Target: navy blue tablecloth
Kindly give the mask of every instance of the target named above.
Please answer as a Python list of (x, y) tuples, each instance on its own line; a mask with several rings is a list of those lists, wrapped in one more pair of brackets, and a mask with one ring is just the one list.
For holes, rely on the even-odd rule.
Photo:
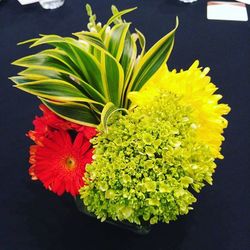
[(0, 250), (71, 250), (78, 249), (127, 250), (140, 249), (165, 250), (169, 249), (194, 250), (250, 250), (250, 192), (249, 188), (250, 172), (250, 128), (250, 27), (249, 22), (211, 21), (206, 19), (206, 1), (199, 0), (196, 4), (180, 4), (175, 0), (89, 0), (102, 23), (109, 17), (111, 4), (116, 4), (120, 9), (129, 7), (138, 6), (139, 10), (127, 15), (126, 19), (133, 21), (134, 25), (145, 34), (148, 40), (147, 48), (172, 28), (175, 23), (175, 15), (179, 16), (180, 24), (176, 37), (175, 47), (168, 65), (170, 69), (186, 69), (195, 59), (199, 58), (201, 66), (211, 66), (210, 75), (219, 88), (225, 102), (230, 104), (232, 111), (228, 117), (229, 126), (225, 133), (226, 140), (223, 146), (224, 161), (217, 161), (218, 165), (214, 178), (214, 185), (205, 187), (199, 195), (193, 210), (186, 216), (180, 217), (178, 221), (154, 226), (148, 236), (139, 236), (127, 231), (82, 215), (77, 210), (71, 197), (67, 195), (59, 197), (45, 190), (40, 183), (33, 183), (28, 175), (28, 151), (30, 142), (24, 133), (32, 128), (32, 120), (38, 112), (38, 102), (36, 98), (12, 88), (8, 77), (16, 74), (19, 68), (9, 65), (12, 61), (30, 53), (26, 46), (15, 46), (18, 42), (35, 37), (39, 34), (48, 34), (53, 33), (67, 36), (86, 27), (87, 17), (84, 11), (85, 0), (67, 0), (62, 8), (52, 11), (43, 10), (38, 4), (23, 7), (15, 0), (4, 0), (0, 5)]

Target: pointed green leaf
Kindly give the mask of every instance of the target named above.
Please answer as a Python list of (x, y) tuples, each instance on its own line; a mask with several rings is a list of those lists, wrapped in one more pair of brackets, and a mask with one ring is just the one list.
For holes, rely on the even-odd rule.
[(96, 116), (92, 110), (90, 110), (88, 106), (82, 104), (70, 103), (72, 102), (65, 103), (55, 102), (40, 98), (43, 103), (56, 114), (64, 119), (68, 120), (75, 123), (83, 125), (92, 126), (94, 127), (100, 123), (96, 117)]
[(121, 66), (110, 54), (102, 52), (101, 55), (102, 78), (105, 95), (111, 103), (112, 101), (116, 106), (120, 107), (121, 101), (121, 97), (124, 84), (124, 74), (123, 70)]
[(145, 53), (146, 41), (145, 37), (139, 30), (135, 29), (136, 32), (138, 36), (141, 49), (140, 57), (142, 57), (144, 54)]
[(36, 46), (44, 44), (49, 44), (58, 48), (64, 51), (67, 55), (75, 64), (82, 72), (86, 80), (86, 82), (93, 86), (96, 90), (102, 94), (104, 94), (101, 74), (100, 65), (97, 59), (86, 50), (87, 45), (83, 43), (72, 38), (64, 38), (53, 35), (45, 36), (33, 44), (32, 46)]
[(26, 40), (18, 43), (17, 45), (22, 45), (30, 43), (33, 43), (37, 41), (38, 40), (40, 39), (38, 38), (31, 38), (33, 39)]
[[(65, 43), (65, 39), (67, 39), (67, 36), (66, 38), (56, 35), (40, 35), (42, 36), (30, 46), (31, 48), (34, 47), (39, 46), (44, 44), (48, 44), (59, 49), (63, 51), (68, 55), (70, 54), (70, 50), (68, 45), (66, 41)], [(80, 43), (79, 41), (79, 46), (83, 49), (88, 49), (88, 44)], [(75, 39), (70, 38), (73, 40)]]
[(80, 40), (84, 41), (89, 44), (91, 45), (95, 44), (94, 45), (99, 47), (101, 49), (105, 49), (105, 47), (101, 38), (99, 34), (97, 33), (83, 31), (81, 32), (73, 33), (73, 35), (77, 36)]
[(78, 101), (96, 103), (96, 101), (91, 99), (86, 96), (78, 89), (72, 85), (68, 83), (61, 80), (51, 79), (44, 79), (46, 80), (41, 80), (17, 85), (16, 87), (24, 91), (37, 96), (56, 101)]
[[(118, 61), (107, 51), (106, 51), (102, 42), (98, 36), (99, 35), (93, 36), (91, 36), (90, 33), (83, 33), (81, 37), (79, 33), (79, 37), (84, 40), (89, 41), (91, 40), (91, 45), (95, 50), (97, 54), (97, 51), (100, 55), (100, 63), (102, 75), (102, 81), (104, 92), (104, 97), (105, 95), (107, 101), (111, 101), (115, 103), (116, 105), (120, 106), (121, 102), (122, 93), (124, 86), (124, 73), (122, 68)], [(94, 37), (99, 38), (97, 39), (91, 39)]]
[(62, 79), (66, 76), (64, 76), (60, 73), (53, 70), (48, 70), (39, 68), (31, 67), (33, 68), (28, 68), (24, 70), (19, 73), (20, 76), (30, 77), (34, 80), (40, 80), (49, 78), (54, 79)]
[(83, 89), (86, 94), (87, 92), (87, 96), (91, 97), (91, 99), (95, 100), (99, 103), (105, 104), (106, 102), (107, 104), (107, 99), (92, 86), (91, 85), (87, 83), (82, 80), (78, 82), (79, 84)]
[(40, 52), (40, 53), (49, 57), (53, 58), (62, 63), (62, 65), (65, 65), (72, 73), (73, 74), (79, 77), (79, 78), (84, 77), (83, 75), (75, 63), (73, 62), (72, 61), (64, 51), (57, 49), (50, 49)]
[(123, 53), (120, 60), (120, 63), (123, 69), (124, 73), (124, 84), (122, 92), (122, 100), (124, 100), (124, 94), (132, 74), (134, 66), (136, 61), (137, 51), (136, 43), (135, 42), (131, 36), (129, 32), (126, 35), (125, 43), (124, 46)]
[(35, 81), (49, 79), (55, 79), (62, 80), (75, 86), (79, 85), (78, 89), (80, 86), (81, 88), (81, 92), (90, 99), (94, 100), (101, 105), (105, 104), (106, 102), (105, 98), (97, 91), (90, 85), (82, 80), (74, 79), (71, 75), (71, 79), (65, 75), (59, 74), (56, 72), (50, 70), (46, 70), (38, 68), (29, 68), (19, 73), (20, 75), (21, 76), (14, 77), (10, 77), (10, 81), (11, 80), (16, 84), (22, 84)]
[(107, 36), (107, 40), (105, 43), (106, 47), (107, 47), (109, 52), (119, 61), (122, 55), (124, 47), (126, 35), (127, 35), (130, 24), (126, 23), (119, 23), (121, 24), (116, 24), (111, 30), (108, 37)]
[(100, 33), (103, 34), (103, 31), (104, 33), (107, 27), (108, 26), (114, 22), (117, 18), (119, 18), (124, 15), (135, 10), (136, 9), (138, 8), (136, 7), (128, 9), (127, 9), (119, 12), (115, 14), (107, 21), (106, 25), (104, 25)]
[(29, 83), (27, 82), (32, 82), (35, 80), (29, 77), (21, 76), (14, 76), (16, 77), (11, 77), (9, 78), (11, 81), (17, 85), (20, 84)]
[(88, 44), (89, 44), (89, 51), (99, 62), (100, 60), (101, 52), (99, 51), (103, 50), (107, 51), (106, 50), (105, 46), (99, 34), (100, 33), (88, 32), (84, 32), (84, 31), (82, 32), (74, 33), (75, 37), (76, 36), (82, 41)]
[(74, 74), (67, 66), (63, 64), (58, 60), (46, 54), (40, 53), (32, 55), (28, 56), (27, 56), (17, 60), (12, 63), (14, 65), (25, 67), (29, 67), (31, 68), (39, 66), (40, 69), (49, 70), (55, 70), (55, 71), (67, 74), (71, 74), (74, 75)]
[(176, 21), (176, 27), (169, 33), (157, 42), (141, 59), (136, 67), (133, 77), (128, 87), (127, 94), (131, 91), (136, 91), (140, 90), (143, 86), (153, 75), (167, 60), (172, 50), (174, 42), (174, 38), (175, 32), (178, 26), (178, 18)]
[(71, 57), (75, 59), (73, 60), (76, 61), (83, 73), (85, 77), (87, 82), (91, 85), (99, 92), (104, 95), (104, 92), (102, 83), (102, 79), (101, 75), (102, 73), (100, 68), (100, 64), (96, 58), (92, 55), (86, 51), (81, 49), (76, 42), (70, 39), (71, 40), (67, 40), (68, 43), (72, 51), (72, 53)]

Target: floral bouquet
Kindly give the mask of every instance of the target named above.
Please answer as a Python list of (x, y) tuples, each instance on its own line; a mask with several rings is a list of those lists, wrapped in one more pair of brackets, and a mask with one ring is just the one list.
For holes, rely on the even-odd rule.
[(158, 222), (168, 222), (188, 213), (196, 199), (195, 192), (199, 192), (206, 183), (212, 184), (212, 176), (216, 167), (215, 158), (222, 159), (221, 145), (224, 138), (222, 134), (228, 123), (224, 117), (230, 110), (229, 105), (217, 103), (223, 97), (215, 93), (217, 89), (208, 75), (209, 68), (201, 68), (196, 60), (189, 69), (178, 72), (168, 70), (166, 63), (174, 44), (174, 37), (178, 24), (178, 18), (174, 29), (146, 51), (145, 46), (146, 42), (142, 33), (136, 29), (133, 34), (130, 30), (131, 23), (122, 19), (123, 15), (135, 9), (119, 10), (112, 5), (112, 16), (105, 25), (96, 22), (96, 17), (92, 12), (91, 8), (88, 4), (86, 8), (89, 16), (88, 31), (73, 33), (74, 37), (63, 37), (55, 35), (45, 35), (22, 43), (30, 43), (32, 48), (43, 44), (53, 47), (17, 60), (13, 64), (26, 68), (16, 76), (11, 78), (17, 88), (37, 96), (41, 101), (42, 116), (38, 117), (33, 121), (34, 129), (26, 134), (35, 143), (30, 147), (29, 172), (32, 180), (40, 180), (45, 188), (59, 195), (70, 193), (77, 201), (78, 207), (103, 221), (108, 220), (125, 222), (137, 225), (154, 224)]

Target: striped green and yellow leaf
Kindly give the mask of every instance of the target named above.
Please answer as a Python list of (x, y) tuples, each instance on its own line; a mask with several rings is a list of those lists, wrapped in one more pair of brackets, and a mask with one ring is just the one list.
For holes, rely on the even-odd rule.
[(158, 41), (157, 43), (153, 45), (149, 51), (140, 59), (139, 63), (135, 66), (133, 77), (129, 84), (126, 95), (127, 94), (131, 91), (139, 91), (143, 86), (153, 75), (163, 64), (165, 64), (172, 50), (174, 43), (174, 38), (175, 32), (178, 26), (178, 19), (176, 19), (176, 25), (174, 29), (169, 33)]
[(97, 126), (100, 122), (100, 120), (89, 106), (72, 102), (62, 103), (48, 100), (40, 98), (43, 104), (44, 104), (55, 113), (59, 116), (65, 119), (82, 125), (93, 126)]
[(85, 6), (89, 17), (88, 31), (74, 33), (75, 38), (71, 37), (63, 37), (56, 35), (41, 35), (40, 37), (20, 43), (21, 44), (30, 44), (31, 48), (44, 45), (53, 47), (19, 59), (12, 64), (25, 68), (18, 75), (10, 78), (14, 83), (17, 88), (40, 98), (45, 105), (57, 114), (65, 119), (81, 124), (96, 126), (110, 111), (120, 109), (129, 108), (128, 95), (130, 91), (139, 91), (143, 86), (167, 60), (173, 47), (175, 32), (178, 26), (178, 22), (173, 30), (156, 43), (150, 50), (146, 52), (146, 41), (144, 35), (139, 31), (131, 32), (131, 24), (123, 20), (122, 16), (134, 10), (135, 8), (120, 11), (114, 6), (112, 6), (113, 15), (103, 26), (96, 21), (96, 16), (92, 11), (90, 5)]

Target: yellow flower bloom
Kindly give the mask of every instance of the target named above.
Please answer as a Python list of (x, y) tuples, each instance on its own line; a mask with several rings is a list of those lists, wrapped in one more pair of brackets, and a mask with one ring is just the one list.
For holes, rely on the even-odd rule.
[(192, 110), (192, 115), (196, 123), (192, 126), (197, 129), (197, 138), (209, 146), (215, 158), (219, 158), (222, 159), (223, 157), (220, 153), (222, 141), (225, 139), (222, 135), (223, 131), (227, 126), (227, 120), (222, 116), (229, 113), (230, 107), (226, 104), (219, 104), (218, 101), (223, 97), (218, 94), (214, 94), (217, 88), (210, 80), (211, 80), (207, 73), (209, 72), (209, 68), (200, 69), (199, 67), (199, 61), (195, 61), (188, 70), (181, 70), (178, 74), (175, 69), (170, 73), (165, 66), (163, 67), (148, 81), (140, 92), (131, 92), (129, 96), (132, 102), (132, 106), (137, 105), (142, 105), (150, 103), (160, 92), (165, 91), (173, 93), (180, 97), (180, 102), (184, 105), (190, 106)]

